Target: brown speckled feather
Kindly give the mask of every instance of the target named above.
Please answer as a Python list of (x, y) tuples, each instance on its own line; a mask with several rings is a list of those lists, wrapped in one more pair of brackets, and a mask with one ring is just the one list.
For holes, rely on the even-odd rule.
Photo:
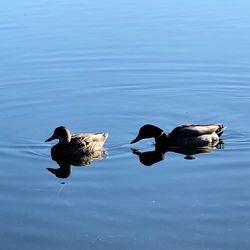
[(171, 141), (175, 144), (181, 146), (189, 146), (193, 145), (198, 147), (202, 147), (208, 145), (212, 146), (216, 146), (219, 142), (219, 138), (222, 132), (223, 132), (223, 128), (222, 126), (217, 124), (197, 125), (192, 124), (190, 125), (182, 125), (175, 128), (169, 135)]
[(216, 124), (200, 125), (196, 125), (193, 124), (189, 125), (181, 125), (176, 127), (170, 134), (171, 136), (186, 137), (198, 136), (206, 134), (211, 134), (217, 131), (221, 126)]
[(72, 135), (71, 141), (70, 141), (69, 145), (71, 149), (72, 153), (77, 153), (77, 151), (82, 152), (86, 153), (84, 154), (89, 154), (99, 150), (102, 150), (104, 144), (107, 138), (107, 134), (103, 133), (79, 133), (81, 134), (76, 134)]
[(59, 156), (68, 157), (76, 157), (92, 155), (102, 155), (103, 151), (104, 151), (103, 146), (108, 136), (108, 133), (87, 133), (71, 134), (68, 128), (64, 127), (65, 126), (60, 126), (55, 129), (53, 135), (45, 141), (48, 142), (57, 139), (59, 140), (58, 144), (54, 145), (51, 150), (51, 152), (57, 159)]

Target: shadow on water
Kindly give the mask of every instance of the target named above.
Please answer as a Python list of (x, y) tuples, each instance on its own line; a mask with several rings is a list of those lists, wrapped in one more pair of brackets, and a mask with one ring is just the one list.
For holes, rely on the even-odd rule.
[(59, 166), (59, 168), (47, 168), (47, 170), (59, 178), (68, 178), (71, 174), (71, 166), (84, 167), (89, 165), (93, 162), (92, 161), (105, 159), (106, 155), (107, 155), (105, 150), (103, 149), (104, 150), (99, 150), (91, 154), (79, 156), (77, 157), (72, 157), (61, 155), (56, 154), (52, 152), (51, 153), (51, 157)]
[[(179, 154), (184, 155), (184, 159), (189, 160), (194, 160), (198, 154), (210, 153), (217, 149), (224, 149), (224, 143), (221, 139), (220, 142), (216, 147), (186, 148), (174, 147), (160, 147), (156, 145), (155, 146), (154, 150), (141, 152), (139, 149), (131, 148), (132, 153), (138, 156), (139, 160), (143, 165), (147, 166), (151, 166), (165, 159), (166, 152), (173, 152)], [(46, 169), (57, 177), (64, 179), (69, 177), (71, 174), (71, 170), (72, 166), (79, 167), (85, 167), (90, 165), (93, 161), (106, 159), (107, 155), (107, 151), (104, 149), (95, 152), (91, 154), (76, 157), (72, 157), (61, 155), (56, 154), (51, 151), (51, 157), (59, 166), (59, 168), (48, 168)]]
[(222, 149), (224, 148), (224, 144), (222, 140), (221, 140), (219, 144), (215, 147), (211, 147), (191, 148), (169, 147), (164, 147), (166, 148), (159, 147), (156, 145), (154, 150), (153, 151), (149, 151), (141, 152), (137, 149), (131, 148), (133, 154), (138, 155), (139, 159), (139, 160), (143, 165), (148, 166), (152, 166), (152, 165), (165, 159), (165, 154), (168, 152), (176, 152), (174, 153), (185, 155), (184, 159), (188, 160), (192, 160), (196, 159), (195, 155), (200, 154), (206, 153), (210, 153), (215, 149)]

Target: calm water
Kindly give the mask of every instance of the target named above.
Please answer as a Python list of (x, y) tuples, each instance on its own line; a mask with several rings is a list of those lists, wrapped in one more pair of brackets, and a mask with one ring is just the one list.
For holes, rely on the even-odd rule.
[[(62, 250), (81, 249), (185, 249), (195, 250), (204, 249), (250, 249), (250, 140), (249, 136), (250, 112), (250, 3), (246, 1), (181, 1), (148, 1), (144, 0), (128, 1), (82, 1), (78, 0), (64, 1), (14, 1), (3, 2), (0, 20), (0, 69), (0, 127), (1, 131), (0, 154), (1, 171), (0, 194), (1, 201), (0, 212), (0, 248), (8, 250), (17, 249), (35, 250), (44, 249)], [(228, 128), (223, 136), (225, 149), (217, 149), (210, 153), (197, 155), (195, 160), (186, 160), (182, 154), (167, 152), (164, 159), (150, 166), (143, 165), (132, 151), (129, 143), (135, 136), (139, 127), (145, 123), (152, 123), (169, 131), (175, 126), (182, 123), (206, 123), (223, 122)], [(72, 166), (71, 173), (67, 178), (58, 178), (46, 168), (58, 168), (57, 163), (50, 158), (51, 144), (43, 143), (58, 125), (65, 125), (75, 132), (109, 132), (109, 138), (106, 145), (107, 155), (103, 160), (97, 160), (85, 166)], [(147, 140), (132, 146), (143, 152), (153, 150), (152, 140)]]

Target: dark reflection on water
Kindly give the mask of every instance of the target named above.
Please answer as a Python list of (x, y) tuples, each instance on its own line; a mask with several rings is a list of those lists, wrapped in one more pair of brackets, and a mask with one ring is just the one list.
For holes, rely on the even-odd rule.
[(103, 159), (106, 155), (106, 153), (104, 149), (103, 150), (99, 150), (91, 154), (81, 156), (67, 157), (63, 156), (65, 155), (60, 155), (56, 154), (51, 151), (51, 157), (59, 166), (59, 168), (47, 168), (47, 170), (55, 175), (56, 177), (61, 178), (66, 178), (70, 176), (71, 172), (71, 166), (75, 166), (82, 167), (90, 165), (92, 161), (99, 160)]
[(215, 147), (211, 147), (193, 148), (187, 148), (171, 147), (167, 147), (163, 148), (156, 145), (154, 150), (152, 151), (140, 152), (139, 150), (131, 148), (133, 154), (138, 155), (140, 162), (146, 166), (150, 166), (160, 161), (164, 160), (166, 152), (176, 152), (174, 153), (185, 155), (185, 157), (184, 158), (188, 160), (192, 160), (196, 159), (195, 155), (205, 153), (210, 153), (216, 148), (221, 150), (224, 146), (224, 142), (221, 140), (219, 144)]

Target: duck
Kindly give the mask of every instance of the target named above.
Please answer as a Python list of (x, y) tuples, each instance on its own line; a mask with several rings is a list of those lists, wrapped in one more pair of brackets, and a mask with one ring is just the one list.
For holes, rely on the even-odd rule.
[(156, 146), (161, 147), (194, 147), (216, 147), (220, 142), (220, 138), (224, 131), (225, 131), (226, 127), (221, 124), (210, 124), (202, 125), (192, 124), (180, 125), (175, 128), (169, 134), (162, 129), (154, 125), (146, 124), (141, 127), (137, 136), (134, 140), (131, 141), (131, 144), (135, 143), (143, 139), (150, 138), (154, 138), (155, 140)]
[(54, 158), (62, 160), (66, 158), (77, 159), (83, 156), (90, 156), (94, 155), (99, 152), (104, 152), (103, 146), (108, 137), (108, 133), (84, 133), (72, 134), (68, 128), (64, 126), (58, 126), (54, 131), (51, 137), (44, 141), (49, 142), (53, 140), (58, 139), (58, 143), (51, 148), (51, 154)]

